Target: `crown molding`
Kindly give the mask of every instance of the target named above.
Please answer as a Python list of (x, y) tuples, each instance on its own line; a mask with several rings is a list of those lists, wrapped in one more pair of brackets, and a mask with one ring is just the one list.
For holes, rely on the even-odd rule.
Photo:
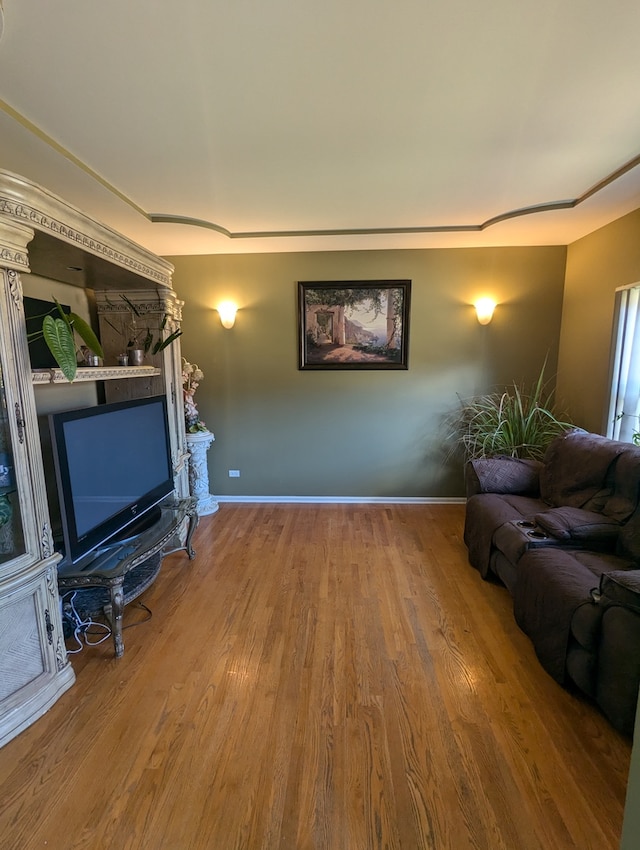
[(253, 239), (358, 236), (445, 233), (466, 233), (481, 232), (498, 224), (512, 219), (547, 212), (574, 209), (640, 165), (640, 153), (605, 176), (575, 198), (544, 202), (502, 212), (479, 223), (457, 225), (445, 224), (392, 227), (317, 229), (249, 231), (232, 231), (218, 223), (205, 219), (160, 212), (151, 213), (146, 211), (91, 168), (5, 102), (0, 99), (0, 108), (54, 150), (63, 156), (116, 197), (125, 203), (151, 223), (179, 225), (202, 228), (214, 231), (231, 240)]
[(187, 225), (213, 230), (231, 239), (286, 238), (299, 237), (392, 235), (405, 234), (448, 233), (481, 232), (499, 223), (516, 218), (545, 212), (572, 209), (578, 206), (638, 166), (640, 162), (640, 153), (592, 186), (576, 198), (542, 203), (504, 212), (490, 218), (481, 223), (464, 225), (443, 225), (392, 227), (326, 229), (263, 231), (233, 232), (220, 225), (206, 220), (162, 213), (151, 213), (147, 216), (151, 222)]
[(101, 258), (160, 285), (170, 288), (173, 269), (171, 264), (107, 226), (98, 222), (48, 190), (25, 178), (7, 171), (0, 170), (0, 219), (5, 227), (18, 225), (30, 229), (32, 237), (34, 231), (45, 233), (97, 257)]

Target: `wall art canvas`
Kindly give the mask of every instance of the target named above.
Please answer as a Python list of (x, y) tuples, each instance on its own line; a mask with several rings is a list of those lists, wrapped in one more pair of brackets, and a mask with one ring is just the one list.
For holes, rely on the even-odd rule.
[(300, 366), (304, 370), (339, 369), (407, 369), (410, 294), (411, 280), (381, 280), (371, 281), (298, 282)]

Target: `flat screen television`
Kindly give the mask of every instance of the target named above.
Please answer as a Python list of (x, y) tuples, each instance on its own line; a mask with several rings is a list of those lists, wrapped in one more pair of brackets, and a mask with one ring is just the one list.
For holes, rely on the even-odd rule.
[(64, 555), (61, 566), (77, 563), (104, 544), (108, 545), (124, 537), (165, 497), (173, 492), (174, 487), (166, 399), (163, 395), (49, 414), (49, 422), (62, 524)]

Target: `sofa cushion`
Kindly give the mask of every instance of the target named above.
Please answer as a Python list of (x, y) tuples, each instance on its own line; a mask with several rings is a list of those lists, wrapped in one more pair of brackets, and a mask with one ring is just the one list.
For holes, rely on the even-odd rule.
[(497, 549), (492, 552), (490, 563), (490, 570), (494, 575), (498, 577), (508, 590), (513, 597), (515, 585), (517, 580), (517, 564), (514, 564)]
[(586, 549), (577, 549), (570, 552), (575, 561), (590, 571), (594, 577), (594, 588), (598, 587), (602, 575), (616, 571), (624, 571), (633, 568), (633, 562), (622, 558), (615, 554), (610, 552), (599, 552)]
[(606, 515), (621, 522), (627, 522), (638, 506), (640, 495), (640, 447), (629, 444), (624, 444), (626, 448), (617, 458), (610, 471), (611, 485), (611, 492), (602, 508), (602, 512)]
[(540, 500), (523, 496), (486, 493), (472, 496), (467, 500), (465, 516), (464, 539), (468, 549), (469, 563), (481, 572), (482, 577), (487, 577), (495, 530), (506, 522), (532, 516), (543, 508), (544, 504)]
[(537, 513), (534, 518), (536, 524), (551, 536), (559, 540), (570, 540), (596, 542), (615, 541), (620, 528), (620, 523), (616, 520), (600, 513), (579, 508), (565, 507), (560, 507)]
[(590, 697), (595, 698), (597, 689), (597, 653), (587, 650), (578, 644), (571, 641), (567, 652), (566, 665), (566, 670), (568, 675), (579, 688)]
[(612, 483), (608, 478), (608, 473), (613, 462), (622, 452), (629, 448), (629, 444), (610, 440), (600, 435), (577, 431), (570, 431), (553, 440), (546, 451), (542, 468), (540, 472), (540, 495), (545, 502), (554, 507), (566, 506), (602, 510), (611, 494)]
[(601, 576), (599, 590), (600, 601), (604, 605), (618, 605), (640, 613), (640, 570), (606, 572)]
[(600, 635), (600, 628), (603, 611), (596, 603), (590, 600), (577, 607), (571, 619), (571, 633), (573, 637), (581, 647), (591, 652), (596, 652), (598, 647)]
[(633, 735), (640, 680), (640, 616), (636, 613), (621, 607), (615, 606), (606, 610), (603, 615), (600, 649), (599, 654), (596, 699), (606, 716), (617, 729), (629, 736)]
[(468, 495), (480, 493), (511, 494), (537, 496), (539, 491), (539, 472), (542, 466), (540, 461), (507, 457), (495, 457), (469, 460), (465, 468), (467, 491)]
[(622, 525), (616, 545), (616, 550), (618, 555), (623, 558), (635, 561), (637, 566), (640, 566), (640, 506), (629, 519), (629, 520)]
[(514, 616), (519, 626), (531, 639), (540, 662), (553, 678), (561, 684), (565, 681), (565, 665), (571, 630), (572, 618), (577, 608), (591, 599), (591, 592), (599, 580), (589, 568), (575, 557), (578, 553), (552, 547), (526, 551), (520, 560), (514, 594)]

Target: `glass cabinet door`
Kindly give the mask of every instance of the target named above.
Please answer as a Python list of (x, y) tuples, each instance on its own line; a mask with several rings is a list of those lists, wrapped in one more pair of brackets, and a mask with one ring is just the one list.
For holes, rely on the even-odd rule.
[(9, 425), (7, 404), (3, 371), (0, 363), (0, 564), (6, 563), (26, 552), (23, 531), (23, 524), (17, 490), (14, 456)]

